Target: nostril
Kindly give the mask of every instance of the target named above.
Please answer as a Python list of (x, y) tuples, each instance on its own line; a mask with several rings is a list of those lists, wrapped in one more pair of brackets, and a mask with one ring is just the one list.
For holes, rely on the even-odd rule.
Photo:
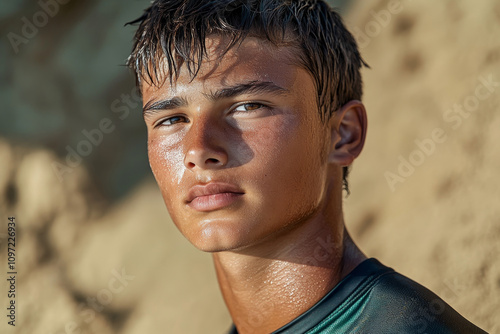
[(215, 164), (219, 163), (219, 160), (218, 160), (214, 158), (210, 158), (206, 160), (207, 165), (208, 164), (212, 163)]

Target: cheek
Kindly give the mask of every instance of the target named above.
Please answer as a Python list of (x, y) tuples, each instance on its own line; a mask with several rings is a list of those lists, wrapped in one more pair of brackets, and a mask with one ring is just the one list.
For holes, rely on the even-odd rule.
[(296, 124), (295, 119), (272, 118), (264, 124), (260, 124), (257, 130), (246, 132), (244, 135), (243, 140), (250, 148), (253, 154), (252, 164), (254, 168), (265, 170), (273, 170), (280, 165), (284, 155), (286, 155), (287, 147), (293, 135)]
[(152, 171), (160, 187), (163, 191), (165, 186), (179, 185), (186, 170), (184, 163), (184, 156), (182, 146), (180, 143), (180, 138), (171, 138), (167, 139), (160, 137), (156, 138), (150, 138), (148, 141), (148, 155)]
[(317, 176), (317, 173), (311, 173), (311, 170), (319, 171), (325, 162), (322, 158), (324, 146), (319, 129), (313, 129), (309, 121), (298, 117), (283, 119), (277, 119), (270, 122), (258, 131), (248, 134), (245, 139), (254, 152), (255, 157), (253, 166), (261, 172), (252, 174), (266, 177), (267, 182), (282, 182), (289, 181), (292, 186), (311, 176)]
[(327, 166), (324, 157), (324, 146), (323, 132), (308, 120), (299, 117), (292, 119), (274, 122), (248, 139), (255, 152), (255, 158), (253, 166), (253, 172), (248, 174), (253, 175), (253, 183), (259, 184), (266, 200), (273, 202), (272, 207), (277, 208), (283, 206), (288, 209), (292, 206), (299, 210), (317, 205), (323, 195), (326, 179)]

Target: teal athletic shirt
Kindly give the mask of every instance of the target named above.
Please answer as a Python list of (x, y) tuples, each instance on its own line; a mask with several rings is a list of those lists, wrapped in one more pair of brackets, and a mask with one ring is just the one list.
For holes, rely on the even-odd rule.
[[(310, 334), (327, 333), (390, 334), (413, 333), (431, 334), (454, 333), (464, 334), (487, 333), (468, 321), (431, 291), (421, 285), (383, 265), (377, 259), (371, 258), (362, 262), (313, 307), (286, 325), (273, 332), (277, 334)], [(238, 334), (234, 324), (228, 334)]]

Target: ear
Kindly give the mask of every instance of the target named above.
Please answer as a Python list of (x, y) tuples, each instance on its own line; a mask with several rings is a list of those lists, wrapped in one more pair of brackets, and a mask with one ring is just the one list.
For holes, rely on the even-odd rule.
[(349, 166), (360, 154), (364, 145), (367, 128), (367, 119), (365, 107), (360, 101), (352, 100), (340, 108), (332, 117), (329, 124), (331, 133), (331, 139), (329, 157), (329, 162), (337, 164), (341, 166)]

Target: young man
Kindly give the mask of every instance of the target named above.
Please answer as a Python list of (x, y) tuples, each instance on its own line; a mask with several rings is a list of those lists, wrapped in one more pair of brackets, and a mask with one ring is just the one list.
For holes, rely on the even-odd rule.
[(143, 95), (144, 117), (148, 130), (148, 144), (150, 164), (174, 223), (186, 238), (199, 249), (212, 253), (221, 290), (234, 323), (232, 333), (485, 333), (466, 320), (432, 292), (364, 255), (352, 241), (345, 228), (342, 211), (342, 191), (347, 188), (347, 169), (363, 148), (367, 125), (365, 108), (361, 102), (362, 88), (360, 69), (364, 64), (353, 38), (344, 26), (339, 16), (322, 1), (276, 0), (156, 0), (135, 23), (140, 23), (128, 64), (135, 72)]

